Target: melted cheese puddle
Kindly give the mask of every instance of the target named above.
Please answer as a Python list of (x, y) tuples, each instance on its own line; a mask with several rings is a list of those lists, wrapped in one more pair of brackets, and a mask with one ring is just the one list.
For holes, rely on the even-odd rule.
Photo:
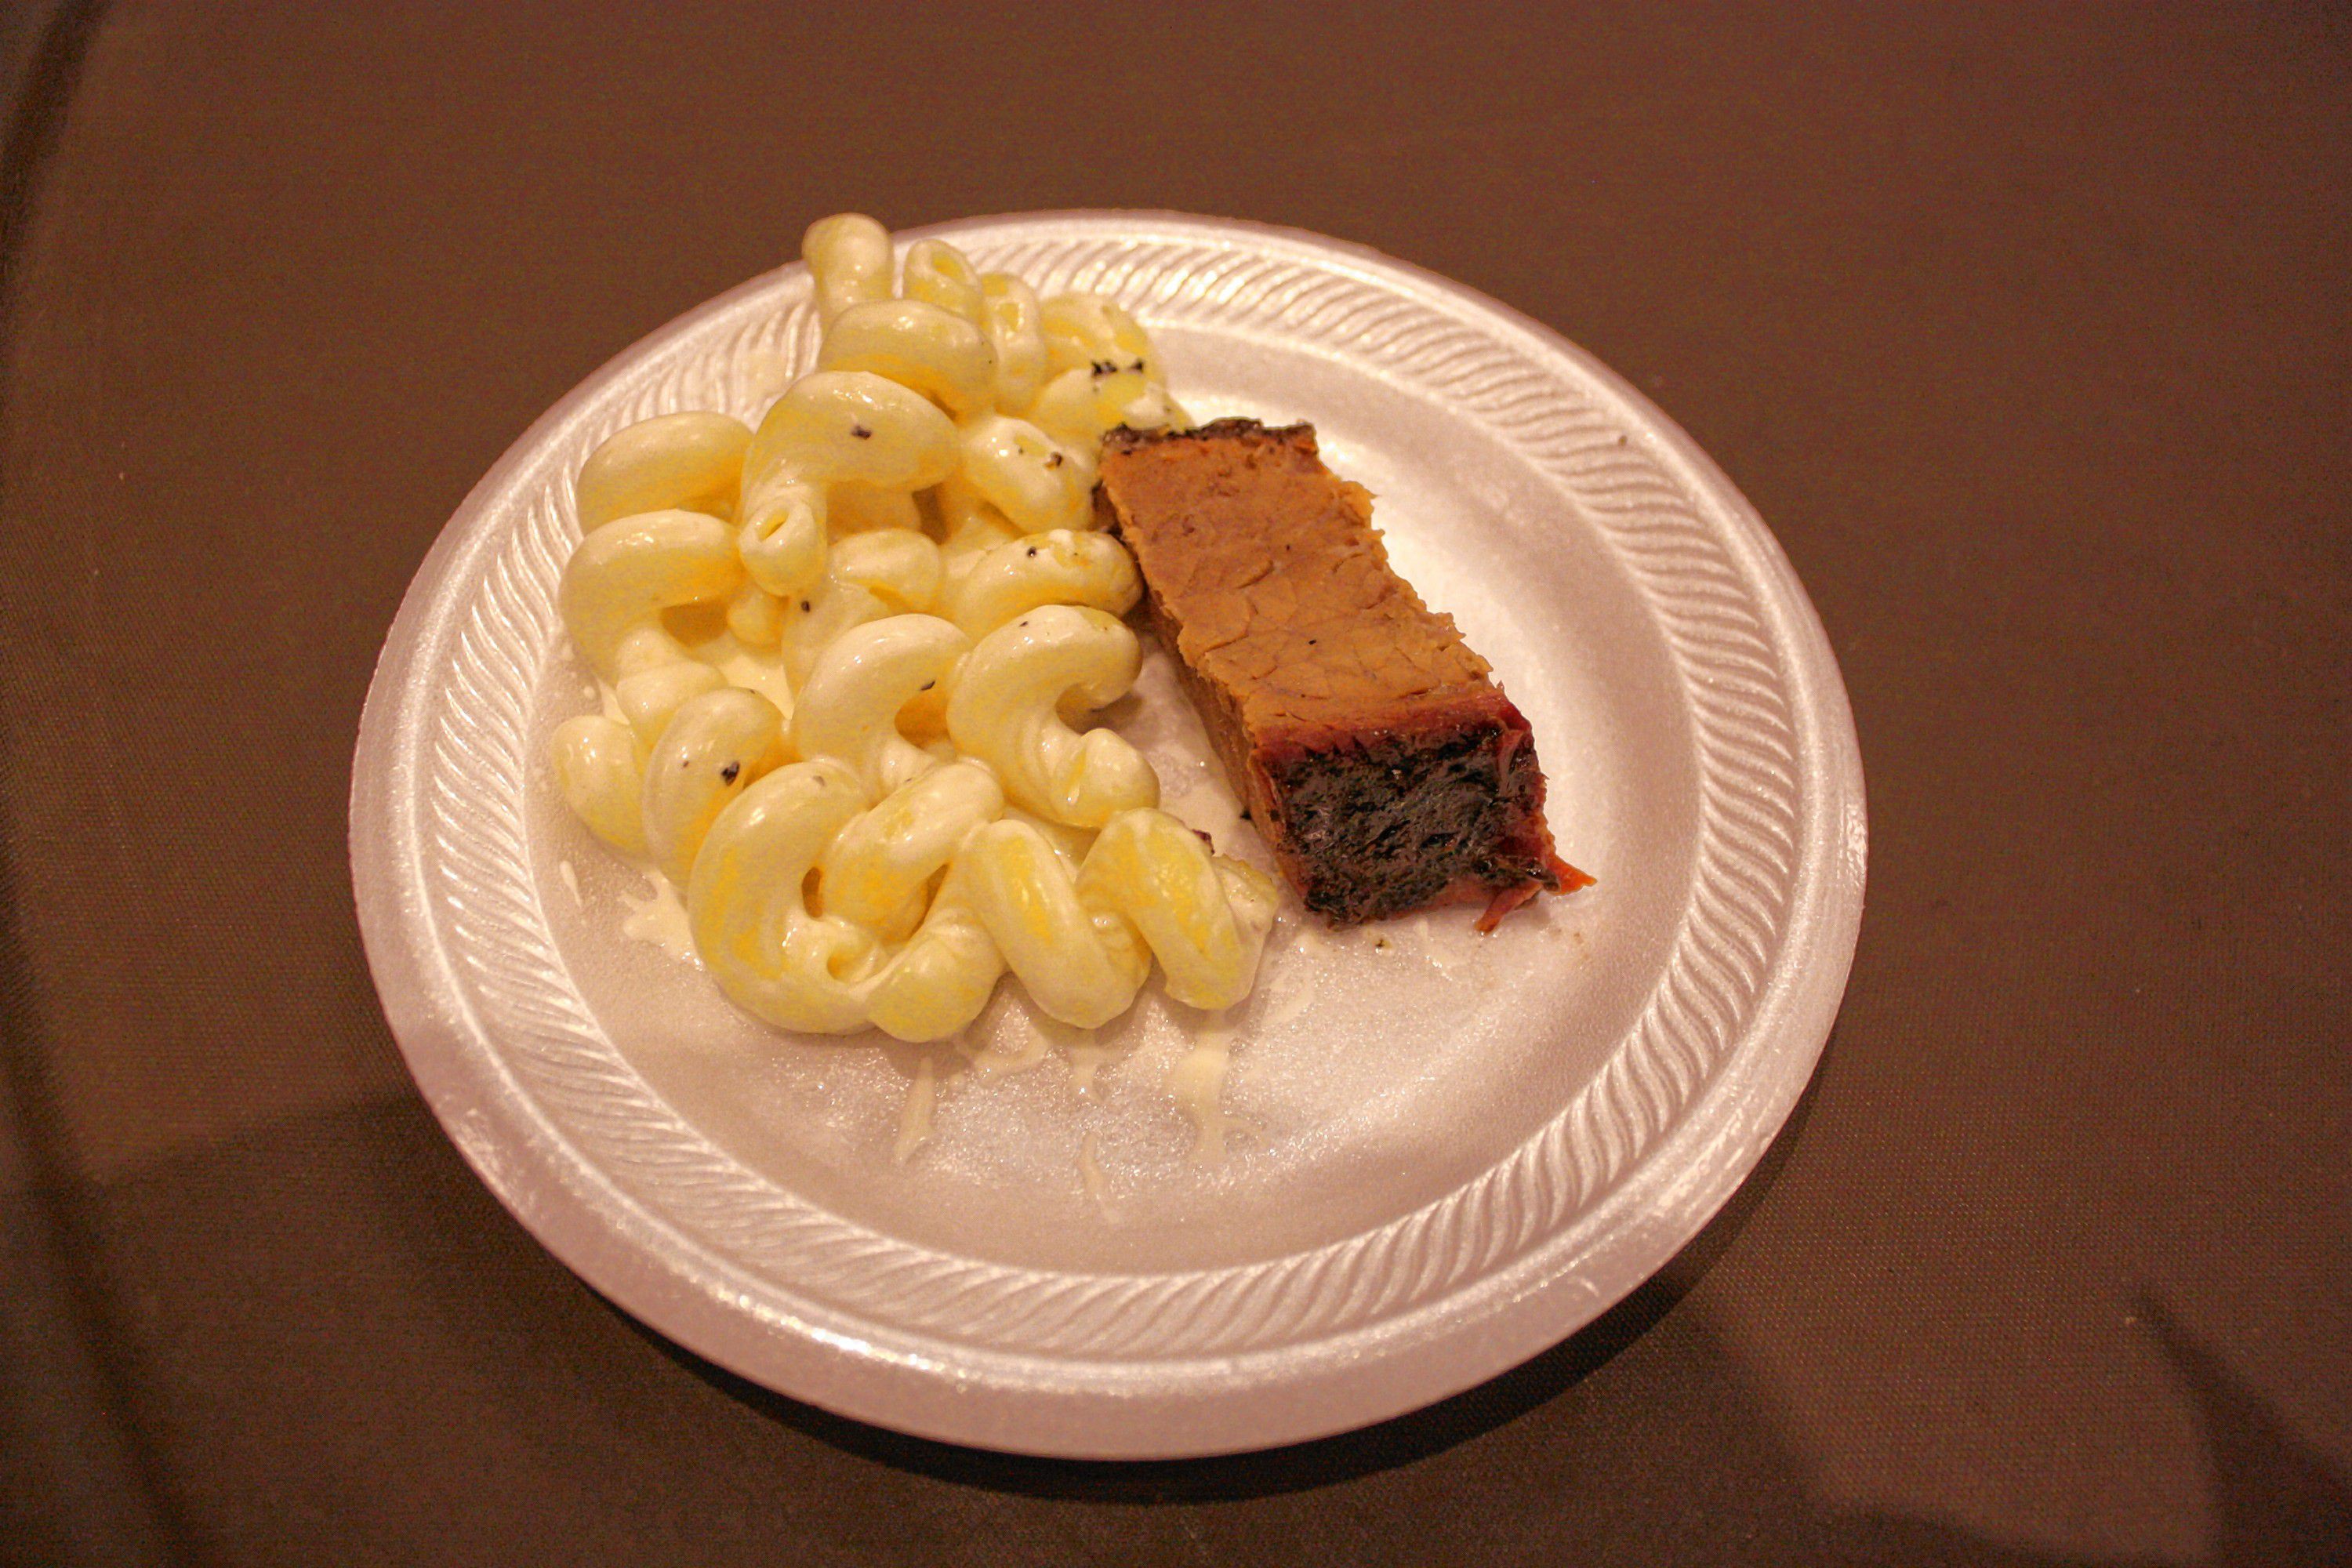
[(647, 893), (641, 897), (624, 892), (621, 896), (630, 911), (622, 924), (623, 936), (658, 947), (674, 956), (700, 969), (702, 963), (695, 948), (687, 910), (676, 888), (660, 872), (640, 866), (647, 885)]

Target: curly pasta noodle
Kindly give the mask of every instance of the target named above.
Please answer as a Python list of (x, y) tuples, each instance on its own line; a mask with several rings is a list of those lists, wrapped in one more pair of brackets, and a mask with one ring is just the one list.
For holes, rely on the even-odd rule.
[[(683, 889), (697, 949), (727, 996), (783, 1029), (833, 1035), (876, 1027), (908, 1042), (945, 1039), (971, 1024), (1008, 970), (1049, 1016), (1090, 1028), (1126, 1012), (1157, 961), (1171, 997), (1198, 1008), (1225, 1008), (1248, 995), (1276, 903), (1273, 884), (1159, 810), (1160, 781), (1134, 746), (1110, 730), (1077, 724), (1133, 686), (1140, 648), (1121, 617), (1141, 594), (1135, 565), (1117, 541), (1092, 530), (1091, 493), (1104, 430), (1184, 423), (1144, 330), (1113, 300), (1076, 294), (1042, 300), (1015, 276), (981, 273), (951, 244), (926, 239), (908, 248), (894, 289), (892, 242), (872, 219), (845, 215), (814, 224), (803, 240), (824, 333), (815, 367), (779, 396), (754, 430), (720, 413), (682, 413), (632, 425), (591, 454), (574, 488), (583, 539), (564, 571), (558, 603), (575, 646), (611, 689), (618, 715), (574, 718), (557, 728), (551, 760), (563, 796), (592, 831)], [(706, 656), (720, 627), (740, 658), (727, 670)]]

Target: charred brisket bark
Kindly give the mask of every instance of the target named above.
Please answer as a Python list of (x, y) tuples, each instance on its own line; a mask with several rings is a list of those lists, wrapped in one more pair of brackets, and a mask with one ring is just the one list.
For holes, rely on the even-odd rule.
[(1542, 813), (1545, 787), (1528, 724), (1445, 615), (1431, 612), (1391, 567), (1370, 520), (1370, 494), (1323, 468), (1311, 426), (1269, 428), (1251, 420), (1224, 420), (1185, 433), (1113, 431), (1105, 442), (1097, 510), (1138, 558), (1156, 632), (1173, 651), (1234, 785), (1307, 907), (1345, 925), (1451, 902), (1485, 900), (1486, 927), (1538, 890), (1568, 891), (1591, 880), (1558, 858)]

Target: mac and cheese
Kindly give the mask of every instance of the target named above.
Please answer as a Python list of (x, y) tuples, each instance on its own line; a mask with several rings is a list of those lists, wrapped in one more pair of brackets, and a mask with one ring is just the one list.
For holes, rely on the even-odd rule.
[(848, 214), (814, 224), (803, 242), (823, 334), (815, 363), (751, 427), (721, 413), (671, 414), (624, 428), (588, 456), (573, 488), (583, 538), (562, 576), (558, 604), (573, 642), (608, 692), (607, 712), (566, 720), (552, 738), (553, 779), (574, 813), (599, 837), (682, 888), (698, 951), (726, 995), (784, 1029), (840, 1035), (873, 1026), (909, 1042), (948, 1038), (972, 1023), (1008, 969), (1051, 1017), (1093, 1028), (1126, 1011), (1157, 962), (1176, 1001), (1214, 1010), (1247, 995), (1276, 909), (1274, 885), (1158, 809), (1160, 783), (1140, 753), (1110, 729), (1076, 726), (1134, 684), (1140, 649), (1121, 619), (1142, 591), (1134, 564), (1118, 541), (1094, 531), (1091, 498), (1100, 437), (1113, 426), (1184, 424), (1148, 333), (1115, 301), (1075, 293), (1042, 299), (1017, 276), (980, 272), (952, 245), (933, 238), (908, 247), (895, 289), (891, 240), (874, 220)]

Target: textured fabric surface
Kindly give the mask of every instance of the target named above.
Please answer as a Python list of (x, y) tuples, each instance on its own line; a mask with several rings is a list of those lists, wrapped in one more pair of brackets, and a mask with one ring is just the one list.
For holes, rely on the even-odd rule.
[[(2222, 1563), (2344, 1562), (2352, 1538), (2352, 1006), (2345, 976), (2352, 922), (2352, 26), (2340, 6), (1469, 10), (971, 12), (876, 6), (277, 7), (122, 0), (54, 6), (5, 31), (17, 99), (0, 173), (5, 343), (0, 405), (0, 1560), (30, 1563), (1318, 1562)], [(741, 1384), (612, 1310), (537, 1246), (470, 1175), (409, 1084), (373, 996), (353, 919), (343, 839), (350, 753), (373, 657), (410, 575), (465, 490), (541, 410), (604, 359), (689, 306), (779, 261), (814, 216), (857, 207), (898, 226), (990, 211), (1158, 205), (1293, 225), (1370, 244), (1477, 287), (1595, 350), (1692, 431), (1770, 522), (1821, 609), (1853, 699), (1871, 795), (1871, 898), (1844, 1009), (1809, 1096), (1760, 1172), (1683, 1257), (1589, 1331), (1496, 1383), (1370, 1432), (1245, 1459), (1121, 1468), (1010, 1460), (874, 1432)]]

